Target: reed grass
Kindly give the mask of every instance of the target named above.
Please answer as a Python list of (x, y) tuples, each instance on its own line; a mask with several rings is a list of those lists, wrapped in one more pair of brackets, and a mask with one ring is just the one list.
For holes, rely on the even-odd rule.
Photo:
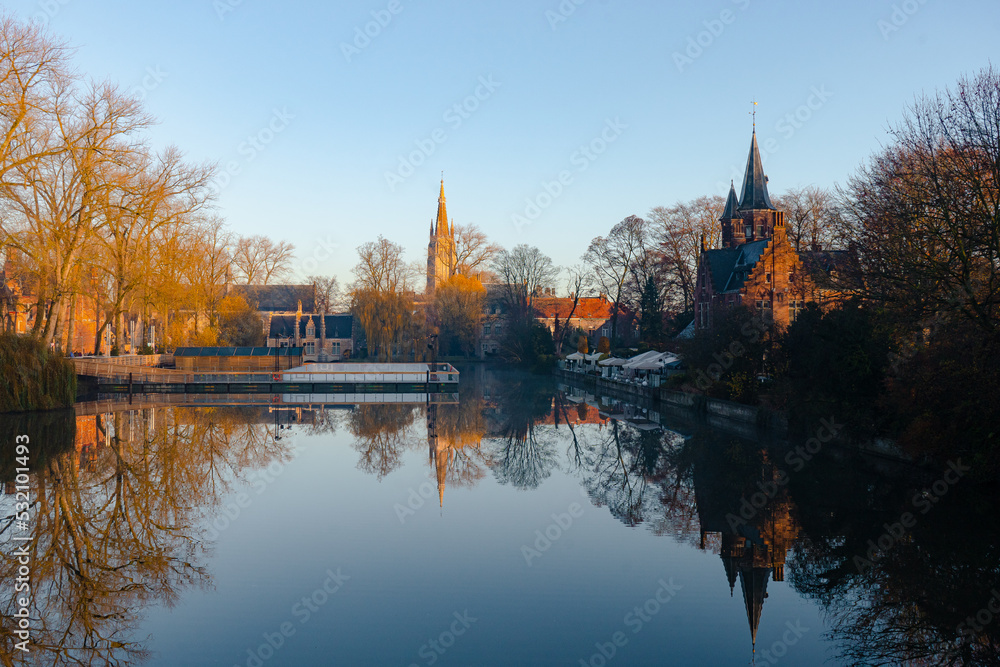
[(75, 401), (77, 380), (75, 370), (71, 361), (48, 350), (36, 337), (5, 333), (0, 335), (0, 412), (22, 412), (70, 407)]

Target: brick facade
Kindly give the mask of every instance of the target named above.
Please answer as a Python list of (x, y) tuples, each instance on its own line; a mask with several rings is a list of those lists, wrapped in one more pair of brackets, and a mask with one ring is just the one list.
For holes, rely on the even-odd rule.
[(740, 199), (732, 186), (720, 221), (722, 228), (722, 248), (710, 249), (703, 244), (699, 259), (695, 293), (695, 326), (699, 329), (710, 329), (717, 314), (736, 305), (744, 305), (768, 320), (787, 327), (808, 302), (833, 303), (838, 297), (828, 284), (842, 257), (842, 252), (820, 250), (796, 251), (788, 236), (784, 213), (771, 204), (754, 133)]

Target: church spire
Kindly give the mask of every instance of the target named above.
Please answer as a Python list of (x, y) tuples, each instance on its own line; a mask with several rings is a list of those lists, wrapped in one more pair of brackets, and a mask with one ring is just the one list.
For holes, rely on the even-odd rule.
[(739, 203), (733, 182), (731, 180), (731, 186), (725, 206), (725, 208), (720, 220), (725, 221), (730, 220), (736, 217), (737, 210), (739, 207)]
[(446, 200), (444, 192), (443, 178), (442, 176), (441, 186), (438, 204), (438, 208), (436, 226), (436, 234), (439, 236), (449, 236), (449, 224), (447, 216), (446, 204)]
[(742, 190), (742, 194), (739, 204), (739, 210), (775, 210), (769, 198), (767, 190), (767, 179), (764, 173), (754, 128)]
[(756, 639), (764, 601), (767, 596), (766, 588), (771, 570), (767, 568), (753, 567), (740, 567), (739, 576), (751, 633), (752, 647), (755, 653)]

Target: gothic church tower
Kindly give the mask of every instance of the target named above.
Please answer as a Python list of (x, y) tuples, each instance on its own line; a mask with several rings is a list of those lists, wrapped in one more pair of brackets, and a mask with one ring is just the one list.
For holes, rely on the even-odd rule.
[(746, 243), (772, 237), (776, 228), (784, 228), (784, 212), (777, 210), (771, 202), (767, 189), (767, 178), (764, 174), (754, 128), (742, 190), (742, 195), (738, 200), (735, 188), (731, 186), (724, 212), (720, 220), (722, 228), (722, 248), (734, 248)]
[(446, 201), (442, 178), (436, 221), (432, 222), (430, 230), (430, 240), (428, 248), (427, 277), (426, 295), (432, 295), (438, 285), (446, 281), (454, 275), (456, 268), (456, 248), (453, 225), (449, 224), (446, 208)]

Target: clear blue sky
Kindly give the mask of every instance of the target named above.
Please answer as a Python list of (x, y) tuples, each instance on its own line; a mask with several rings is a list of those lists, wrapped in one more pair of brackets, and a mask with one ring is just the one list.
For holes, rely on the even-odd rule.
[[(450, 215), (461, 224), (475, 223), (507, 248), (522, 242), (538, 246), (562, 266), (575, 263), (591, 239), (630, 214), (719, 191), (741, 178), (751, 132), (750, 101), (757, 98), (757, 129), (773, 194), (792, 186), (841, 184), (879, 145), (914, 95), (943, 87), (997, 59), (1000, 7), (995, 0), (853, 0), (821, 3), (726, 0), (686, 4), (648, 0), (453, 1), (383, 0), (278, 3), (255, 0), (181, 0), (174, 2), (35, 0), (4, 3), (19, 18), (42, 17), (53, 31), (79, 47), (75, 61), (83, 72), (142, 90), (159, 123), (152, 136), (156, 145), (177, 144), (193, 161), (235, 162), (239, 170), (218, 197), (219, 210), (239, 234), (264, 233), (296, 244), (300, 271), (322, 239), (333, 238), (339, 247), (318, 268), (349, 282), (357, 245), (382, 235), (405, 246), (411, 260), (423, 260), (443, 169)], [(399, 171), (401, 159), (418, 150), (416, 141), (433, 150), (408, 177), (390, 187), (385, 173)], [(511, 218), (540, 196), (544, 207), (530, 225), (516, 226)], [(278, 131), (259, 151), (245, 142), (272, 124)], [(556, 180), (569, 171), (561, 193), (548, 203), (542, 183)], [(611, 140), (600, 155), (577, 152), (602, 136)], [(468, 103), (475, 111), (448, 111), (478, 91), (483, 99)], [(368, 25), (371, 41), (354, 40)], [(276, 120), (275, 110), (295, 116)]]

